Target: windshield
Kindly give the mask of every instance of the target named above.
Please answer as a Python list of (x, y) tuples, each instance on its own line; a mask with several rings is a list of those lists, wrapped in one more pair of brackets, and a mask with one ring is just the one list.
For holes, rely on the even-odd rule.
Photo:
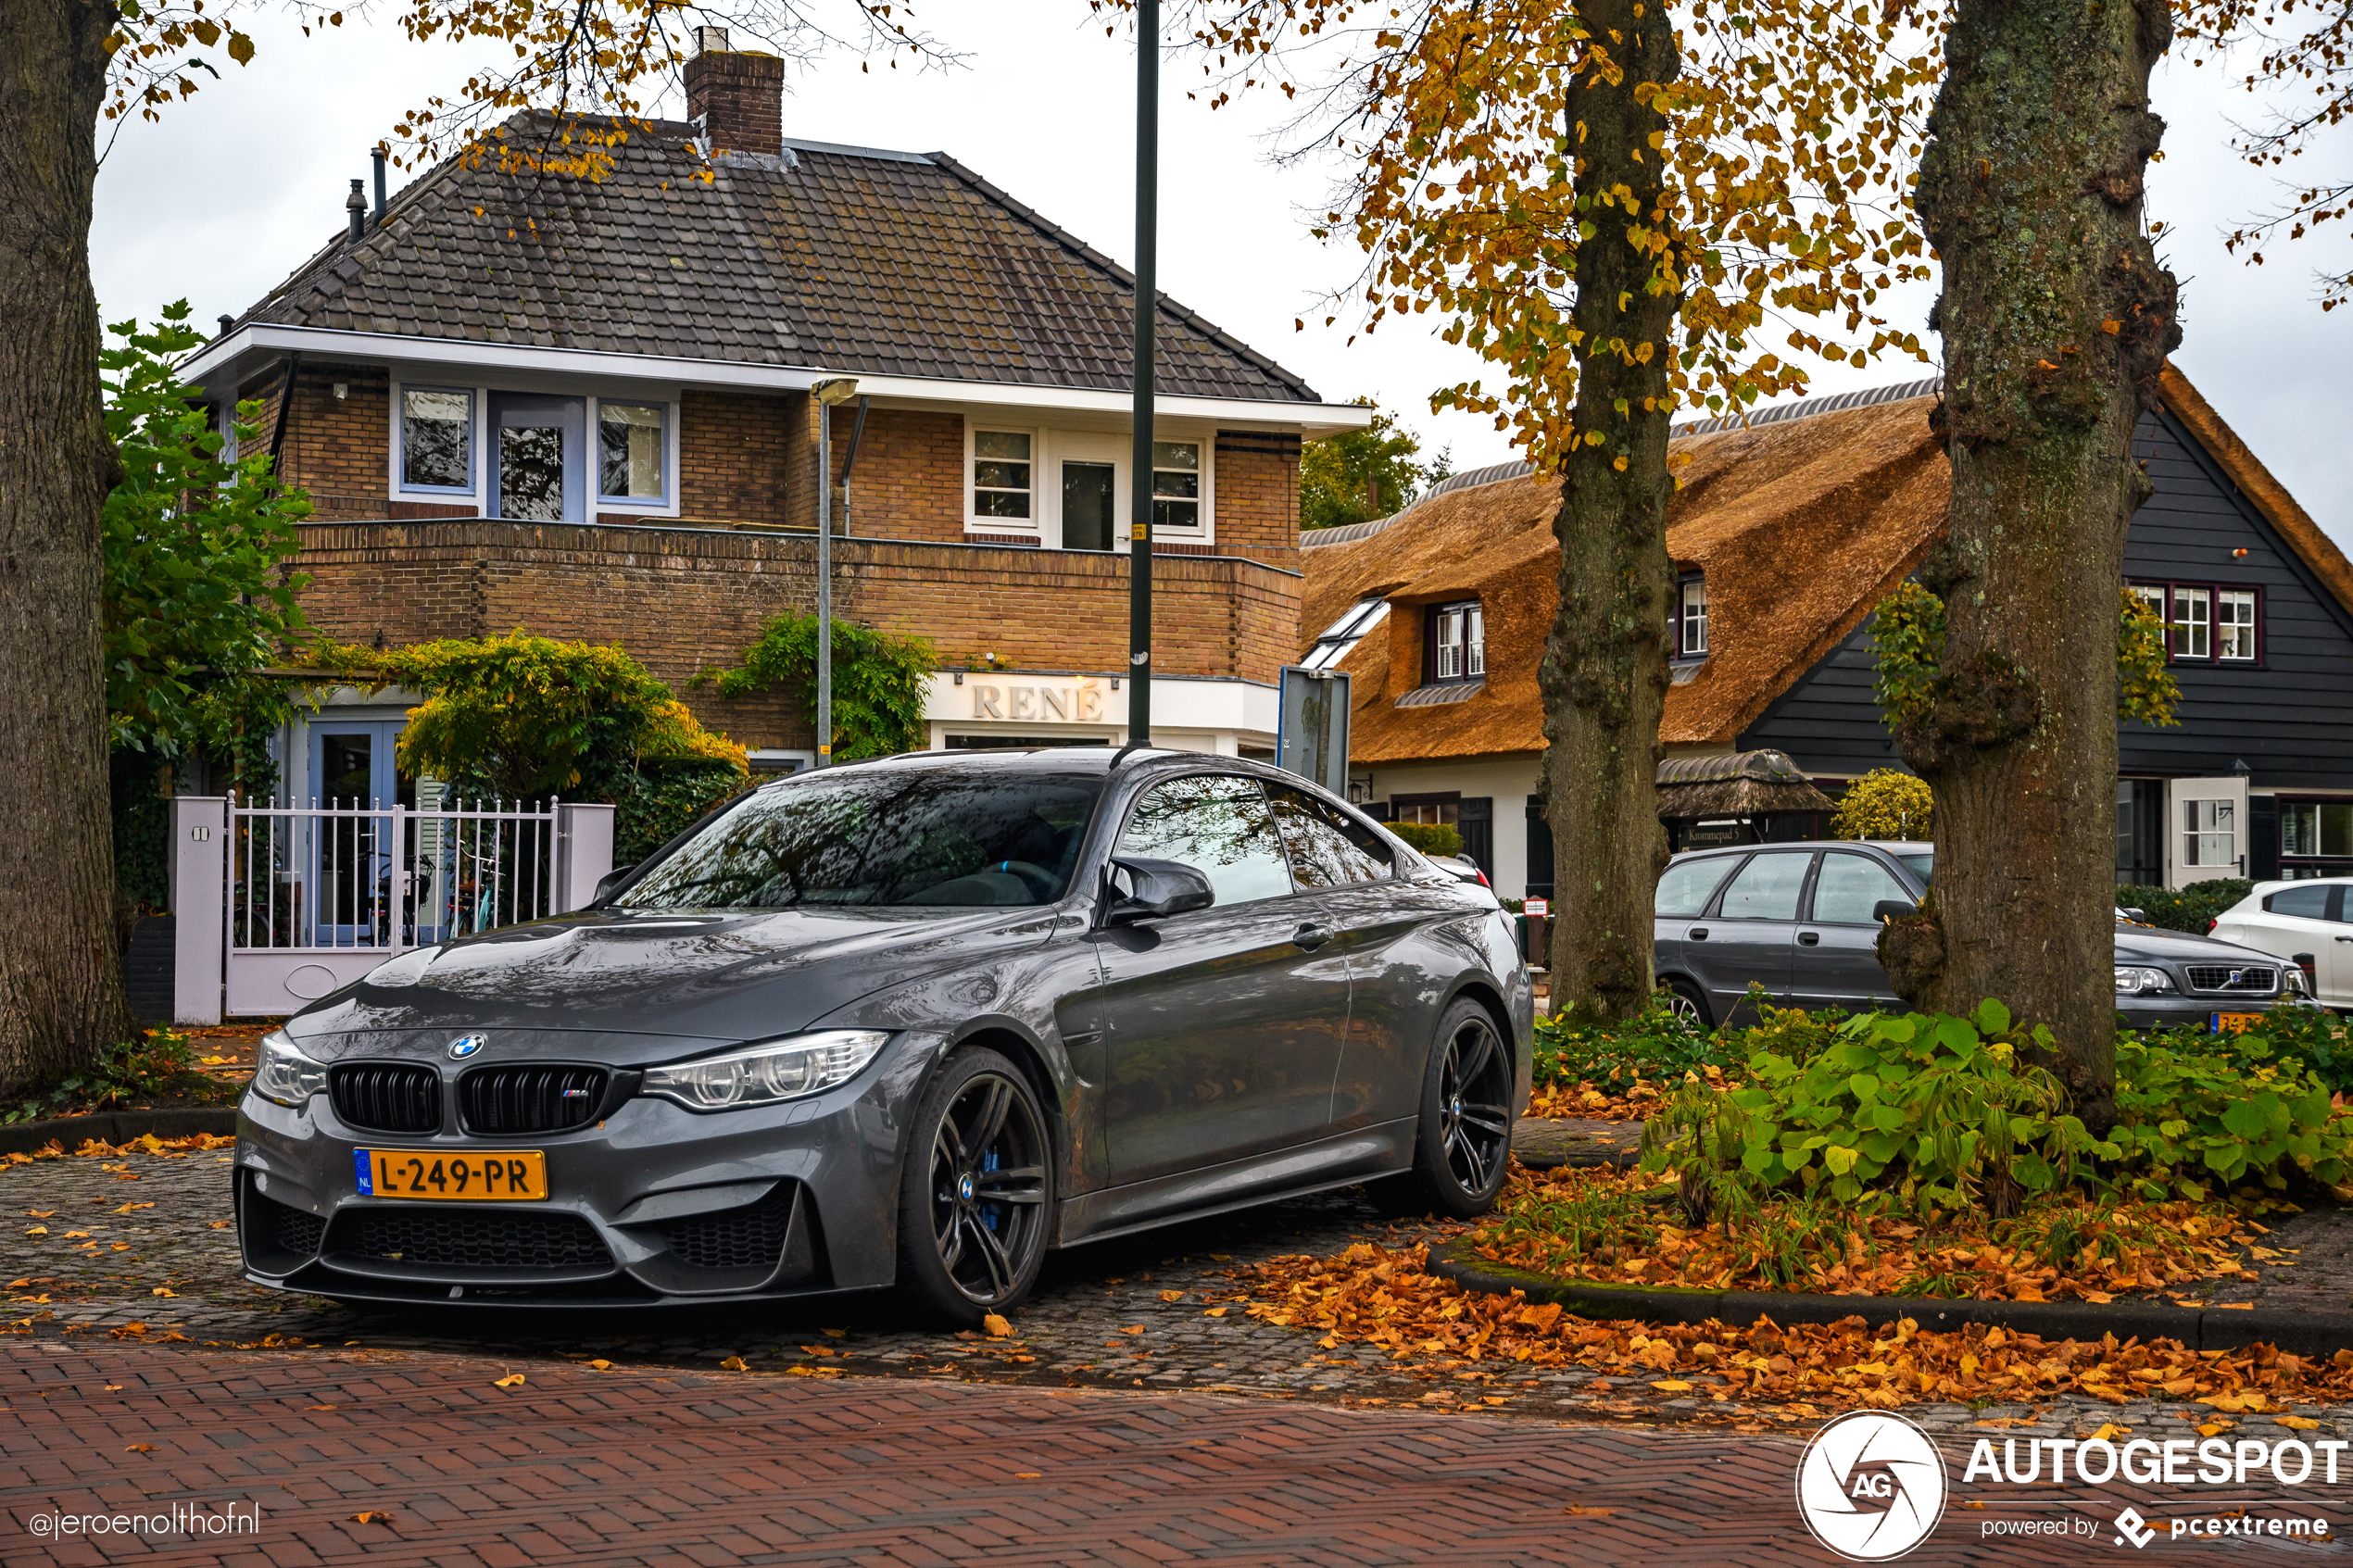
[(1910, 875), (1925, 889), (1932, 888), (1932, 877), (1934, 859), (1933, 852), (1919, 852), (1896, 851), (1895, 857)]
[(964, 768), (908, 767), (811, 777), (762, 790), (718, 819), (623, 894), (619, 902), (630, 909), (786, 908), (804, 905), (988, 906), (1048, 904), (1060, 898), (1070, 884), (1085, 829), (1104, 783), (1101, 774), (1035, 774)]

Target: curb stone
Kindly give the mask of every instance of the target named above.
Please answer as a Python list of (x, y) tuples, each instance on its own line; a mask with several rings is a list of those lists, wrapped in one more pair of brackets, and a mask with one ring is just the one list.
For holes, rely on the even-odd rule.
[(233, 1135), (237, 1129), (237, 1111), (233, 1106), (107, 1112), (0, 1126), (0, 1154), (34, 1152), (54, 1139), (70, 1152), (85, 1140), (97, 1138), (117, 1146), (150, 1133), (161, 1139), (202, 1134), (218, 1135)]
[(1532, 1302), (1558, 1303), (1574, 1315), (1602, 1320), (1697, 1323), (1712, 1320), (1745, 1324), (1763, 1315), (1781, 1324), (1824, 1324), (1859, 1316), (1875, 1328), (1910, 1316), (1925, 1330), (1948, 1332), (1978, 1323), (2051, 1339), (2087, 1339), (2112, 1333), (2120, 1339), (2170, 1337), (2195, 1350), (2228, 1350), (2263, 1342), (2301, 1357), (2325, 1359), (2353, 1345), (2353, 1312), (2183, 1307), (2144, 1302), (2103, 1304), (2076, 1301), (2042, 1302), (1709, 1290), (1625, 1286), (1528, 1273), (1475, 1255), (1465, 1241), (1431, 1245), (1428, 1272), (1476, 1291), (1500, 1296), (1522, 1290)]

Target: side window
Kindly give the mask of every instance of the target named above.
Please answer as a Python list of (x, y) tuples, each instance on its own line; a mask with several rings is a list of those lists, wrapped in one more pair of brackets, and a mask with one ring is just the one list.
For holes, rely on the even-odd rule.
[(1793, 921), (1796, 917), (1800, 896), (1812, 857), (1810, 852), (1763, 853), (1754, 856), (1731, 880), (1724, 894), (1720, 916), (1721, 920)]
[(1874, 908), (1881, 900), (1896, 899), (1910, 905), (1914, 899), (1895, 876), (1878, 862), (1865, 856), (1833, 851), (1825, 855), (1813, 897), (1812, 920), (1822, 923), (1875, 924)]
[(1295, 880), (1302, 888), (1327, 887), (1389, 879), (1395, 873), (1390, 852), (1377, 832), (1302, 791), (1270, 784), (1267, 789)]
[(2288, 888), (2266, 897), (2263, 907), (2270, 912), (2285, 916), (2316, 920), (2326, 920), (2332, 887), (2317, 884), (2305, 886)]
[(1218, 908), (1290, 895), (1293, 889), (1271, 811), (1255, 782), (1230, 776), (1195, 775), (1165, 782), (1150, 789), (1135, 806), (1115, 853), (1122, 856), (1172, 860), (1195, 867), (1211, 880)]
[(1699, 916), (1734, 862), (1731, 857), (1722, 857), (1682, 861), (1669, 866), (1661, 878), (1656, 891), (1655, 913), (1663, 918), (1690, 918)]

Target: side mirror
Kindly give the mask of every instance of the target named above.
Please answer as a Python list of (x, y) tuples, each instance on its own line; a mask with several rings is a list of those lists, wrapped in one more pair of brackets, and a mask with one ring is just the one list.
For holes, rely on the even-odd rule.
[(1127, 875), (1132, 893), (1113, 901), (1106, 913), (1106, 924), (1117, 926), (1211, 907), (1214, 901), (1214, 892), (1207, 877), (1193, 866), (1170, 860), (1135, 858), (1114, 858), (1111, 865)]
[(1881, 922), (1909, 918), (1917, 913), (1917, 907), (1909, 901), (1901, 899), (1881, 899), (1875, 903), (1873, 910), (1874, 921)]
[(2138, 922), (2145, 922), (2146, 919), (2146, 911), (2140, 908), (2127, 908), (2120, 910), (2121, 914), (2128, 920)]
[(615, 868), (604, 875), (596, 885), (589, 907), (602, 907), (612, 891), (637, 870), (635, 866)]

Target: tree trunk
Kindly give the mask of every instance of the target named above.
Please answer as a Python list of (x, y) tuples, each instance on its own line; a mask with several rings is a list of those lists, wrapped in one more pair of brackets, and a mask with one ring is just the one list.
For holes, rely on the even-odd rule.
[(98, 378), (99, 323), (88, 261), (97, 125), (115, 6), (79, 0), (0, 0), (0, 775), (10, 782), (7, 831), (0, 835), (0, 1094), (90, 1062), (132, 1028), (114, 938), (112, 855), (100, 627), (102, 504), (120, 470), (103, 427)]
[[(1578, 350), (1577, 447), (1561, 462), (1559, 605), (1541, 671), (1548, 746), (1543, 780), (1555, 853), (1550, 985), (1554, 1010), (1596, 1021), (1628, 1018), (1646, 1006), (1654, 980), (1653, 903), (1666, 843), (1655, 803), (1658, 736), (1667, 683), (1667, 608), (1673, 572), (1665, 544), (1666, 506), (1673, 486), (1667, 465), (1668, 363), (1680, 302), (1673, 272), (1650, 247), (1666, 226), (1658, 215), (1663, 169), (1649, 138), (1668, 129), (1665, 117), (1635, 96), (1641, 83), (1671, 82), (1680, 69), (1668, 12), (1630, 0), (1585, 0), (1575, 14), (1592, 38), (1608, 43), (1622, 77), (1615, 84), (1589, 75), (1569, 97), (1578, 215), (1594, 226), (1577, 247), (1574, 322), (1583, 335)], [(1604, 199), (1620, 186), (1633, 194), (1635, 212)]]
[(2178, 332), (2173, 279), (2157, 265), (2143, 225), (2143, 173), (2164, 127), (2148, 110), (2149, 72), (2171, 36), (2166, 0), (2086, 6), (1959, 0), (1947, 46), (1948, 73), (1931, 120), (1918, 204), (1945, 277), (1931, 325), (1944, 334), (1947, 377), (1937, 418), (1954, 478), (1948, 535), (1921, 575), (1947, 604), (1947, 636), (1931, 715), (1899, 736), (1905, 757), (1935, 788), (1939, 858), (1932, 912), (1912, 935), (1914, 987), (1922, 1004), (1957, 1011), (1998, 996), (2022, 1022), (2048, 1024), (2059, 1043), (2060, 1069), (2086, 1122), (2103, 1129), (2113, 1118), (2112, 901), (2117, 724), (2116, 628), (2127, 522), (2150, 488), (2131, 459), (2130, 439)]

